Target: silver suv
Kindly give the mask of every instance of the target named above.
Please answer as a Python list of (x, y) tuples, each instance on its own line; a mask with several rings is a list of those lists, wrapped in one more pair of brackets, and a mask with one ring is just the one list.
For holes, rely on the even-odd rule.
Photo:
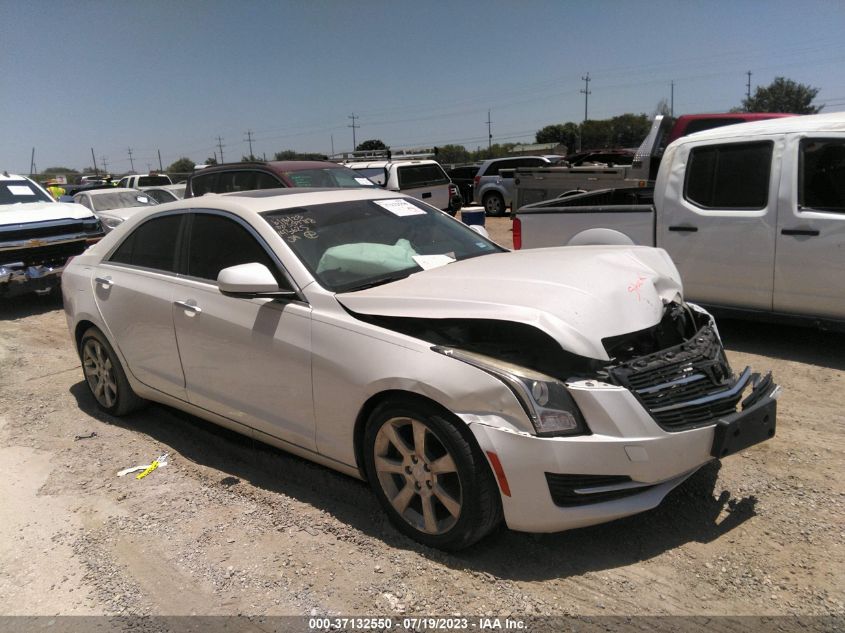
[(483, 162), (474, 178), (474, 203), (482, 205), (488, 214), (494, 216), (504, 215), (506, 207), (511, 207), (514, 187), (514, 170), (518, 167), (534, 167), (550, 165), (551, 161), (543, 156), (525, 156), (517, 157), (490, 159)]

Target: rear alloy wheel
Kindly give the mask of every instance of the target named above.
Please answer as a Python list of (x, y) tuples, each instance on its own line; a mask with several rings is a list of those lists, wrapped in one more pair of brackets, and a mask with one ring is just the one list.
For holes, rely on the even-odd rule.
[(505, 205), (504, 200), (500, 194), (496, 193), (492, 193), (485, 196), (483, 201), (483, 205), (487, 214), (491, 216), (500, 216), (505, 214)]
[(377, 408), (370, 420), (365, 437), (365, 461), (368, 477), (389, 517), (396, 527), (409, 536), (427, 545), (448, 549), (456, 549), (470, 545), (486, 535), (500, 521), (501, 511), (497, 489), (488, 465), (478, 449), (469, 443), (457, 429), (425, 402), (387, 403)]
[(100, 331), (95, 328), (89, 328), (82, 337), (80, 350), (83, 372), (90, 390), (100, 409), (113, 415), (124, 415), (142, 406), (145, 401), (137, 396), (131, 388), (113, 349)]

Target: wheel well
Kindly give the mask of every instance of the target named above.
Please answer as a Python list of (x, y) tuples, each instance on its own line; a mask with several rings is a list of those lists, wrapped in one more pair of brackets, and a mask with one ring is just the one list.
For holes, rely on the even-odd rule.
[(86, 320), (81, 320), (76, 326), (74, 333), (74, 339), (76, 346), (77, 352), (80, 352), (82, 338), (85, 332), (92, 327), (96, 327), (94, 323)]
[(363, 405), (356, 418), (353, 438), (356, 464), (362, 477), (366, 482), (367, 478), (364, 466), (363, 452), (364, 448), (363, 443), (367, 421), (377, 406), (386, 401), (394, 399), (408, 401), (416, 401), (438, 409), (445, 420), (450, 421), (467, 442), (480, 452), (480, 448), (474, 436), (465, 423), (458, 418), (454, 414), (439, 403), (429, 398), (416, 393), (399, 390), (390, 390), (373, 395)]

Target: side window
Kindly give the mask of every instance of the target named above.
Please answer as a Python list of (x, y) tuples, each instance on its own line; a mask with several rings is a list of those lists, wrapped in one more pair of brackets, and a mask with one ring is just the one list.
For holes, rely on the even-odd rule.
[(799, 208), (810, 208), (814, 210), (845, 214), (845, 139), (803, 139), (800, 146), (798, 200)]
[(129, 187), (128, 186), (128, 178), (124, 178), (119, 181), (118, 186), (118, 187), (123, 188)]
[(482, 176), (495, 176), (499, 174), (499, 170), (502, 166), (502, 161), (495, 161), (489, 165), (486, 170)]
[(194, 215), (191, 227), (187, 275), (216, 283), (220, 270), (235, 265), (257, 262), (268, 267), (281, 282), (280, 276), (277, 271), (277, 266), (254, 236), (236, 221), (219, 215), (198, 213)]
[(692, 149), (688, 160), (684, 195), (687, 200), (703, 208), (716, 209), (736, 209), (759, 210), (767, 206), (773, 146), (771, 141), (738, 143), (697, 147)]
[(91, 210), (93, 210), (92, 204), (89, 197), (86, 195), (80, 195), (75, 201)]
[(180, 227), (183, 216), (180, 214), (151, 219), (135, 228), (125, 239), (109, 258), (109, 262), (120, 263), (167, 272), (176, 272), (176, 250)]
[(286, 185), (273, 175), (262, 172), (256, 172), (256, 180), (254, 188), (257, 189), (270, 189), (286, 187)]
[(431, 186), (441, 184), (446, 184), (450, 181), (440, 165), (431, 164), (400, 166), (398, 169), (399, 189), (406, 189), (420, 187)]
[(199, 176), (196, 176), (191, 179), (191, 185), (192, 195), (196, 197), (201, 196), (211, 191), (213, 181), (217, 174), (215, 173), (211, 173)]

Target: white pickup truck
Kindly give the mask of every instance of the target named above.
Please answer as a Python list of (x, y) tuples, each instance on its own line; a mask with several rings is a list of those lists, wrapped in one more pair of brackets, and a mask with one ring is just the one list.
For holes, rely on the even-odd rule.
[[(838, 328), (845, 323), (845, 112), (767, 120), (714, 129), (681, 138), (667, 147), (652, 191), (634, 188), (598, 191), (525, 206), (514, 216), (514, 243), (516, 248), (595, 244), (642, 244), (664, 248), (676, 263), (689, 298), (712, 307), (812, 319)], [(636, 280), (632, 280), (630, 292), (637, 292)]]
[(90, 245), (104, 236), (100, 221), (90, 210), (79, 204), (58, 202), (32, 179), (3, 172), (0, 176), (0, 300), (28, 292), (47, 293), (59, 284), (61, 273), (68, 259), (83, 252)]

